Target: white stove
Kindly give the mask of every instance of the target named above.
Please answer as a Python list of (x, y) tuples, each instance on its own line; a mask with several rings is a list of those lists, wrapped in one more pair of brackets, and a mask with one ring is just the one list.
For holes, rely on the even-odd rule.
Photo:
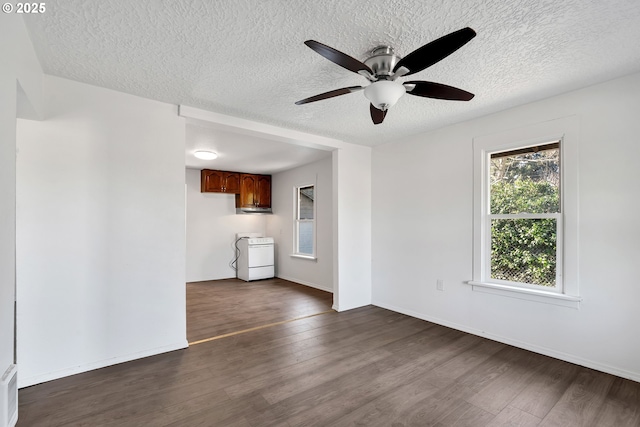
[(237, 245), (240, 251), (237, 266), (237, 274), (240, 279), (248, 281), (270, 278), (273, 278), (275, 273), (274, 264), (274, 239), (270, 237), (253, 237), (251, 238), (244, 238), (239, 241)]

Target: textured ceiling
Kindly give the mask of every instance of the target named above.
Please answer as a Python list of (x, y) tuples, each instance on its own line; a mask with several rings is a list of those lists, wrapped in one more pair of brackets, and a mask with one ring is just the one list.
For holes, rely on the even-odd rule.
[[(331, 0), (296, 2), (288, 0), (155, 0), (57, 0), (48, 0), (45, 14), (24, 16), (37, 53), (46, 73), (170, 103), (186, 105), (366, 145), (382, 143), (635, 72), (640, 71), (640, 0), (475, 0), (384, 0)], [(391, 45), (401, 57), (437, 38), (469, 25), (479, 35), (457, 52), (432, 67), (408, 78), (442, 82), (477, 94), (471, 102), (456, 102), (404, 96), (390, 111), (382, 125), (372, 125), (367, 101), (360, 92), (300, 106), (293, 105), (296, 100), (337, 88), (367, 84), (365, 79), (333, 64), (302, 44), (312, 38), (362, 60), (375, 45)]]

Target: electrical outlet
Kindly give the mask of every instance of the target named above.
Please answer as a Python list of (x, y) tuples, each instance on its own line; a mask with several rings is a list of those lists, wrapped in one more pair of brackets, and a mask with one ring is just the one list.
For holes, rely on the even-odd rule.
[(444, 290), (444, 286), (443, 281), (442, 279), (437, 279), (436, 286), (437, 290), (442, 291)]

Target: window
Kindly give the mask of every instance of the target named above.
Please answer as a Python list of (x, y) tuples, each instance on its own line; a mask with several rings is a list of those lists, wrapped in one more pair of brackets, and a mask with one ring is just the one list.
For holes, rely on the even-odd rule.
[(487, 179), (489, 199), (485, 226), (487, 231), (485, 244), (489, 246), (485, 259), (489, 264), (486, 269), (492, 281), (516, 286), (539, 287), (556, 291), (562, 291), (562, 227), (560, 189), (560, 141), (551, 143), (531, 146), (513, 150), (488, 153), (490, 166), (486, 169), (489, 175)]
[(577, 255), (577, 122), (576, 117), (556, 120), (474, 139), (474, 251), (473, 280), (468, 282), (478, 291), (572, 307), (578, 307)]
[(298, 255), (311, 258), (315, 257), (315, 214), (316, 210), (315, 201), (315, 185), (307, 185), (296, 188), (295, 197), (295, 224), (294, 239), (295, 255)]

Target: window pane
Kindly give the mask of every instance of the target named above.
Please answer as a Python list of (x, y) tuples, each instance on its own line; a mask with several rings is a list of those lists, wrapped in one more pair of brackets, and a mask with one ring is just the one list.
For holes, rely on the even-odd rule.
[(544, 213), (560, 213), (560, 150), (558, 144), (550, 144), (545, 147), (557, 147), (535, 151), (520, 150), (509, 153), (495, 153), (491, 155), (490, 178), (490, 214)]
[(556, 286), (556, 219), (491, 219), (491, 278), (495, 279), (553, 287)]
[(307, 187), (301, 187), (299, 190), (299, 219), (314, 219), (314, 186), (309, 186)]
[(298, 253), (313, 255), (313, 222), (312, 221), (308, 222), (298, 222)]

